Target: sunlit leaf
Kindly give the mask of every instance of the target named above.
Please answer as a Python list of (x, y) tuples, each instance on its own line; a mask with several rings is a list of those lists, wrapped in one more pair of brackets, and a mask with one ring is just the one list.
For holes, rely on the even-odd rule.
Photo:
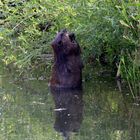
[(127, 23), (122, 20), (120, 20), (120, 22), (123, 26), (127, 27), (131, 28), (130, 27)]

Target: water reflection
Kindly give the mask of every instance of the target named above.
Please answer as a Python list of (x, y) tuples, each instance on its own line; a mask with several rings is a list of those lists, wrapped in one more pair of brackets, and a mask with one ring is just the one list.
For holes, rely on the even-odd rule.
[[(52, 90), (52, 94), (50, 94), (50, 91), (47, 86), (47, 81), (37, 80), (31, 80), (25, 81), (19, 84), (12, 82), (14, 80), (10, 76), (6, 74), (2, 74), (0, 77), (0, 140), (63, 140), (61, 139), (69, 140), (67, 139), (76, 140), (140, 140), (140, 106), (135, 105), (126, 94), (125, 92), (121, 94), (116, 90), (114, 85), (112, 81), (108, 82), (104, 82), (94, 79), (89, 80), (83, 84), (85, 93), (84, 95), (79, 91), (74, 90), (72, 91)], [(84, 101), (84, 112), (83, 109), (83, 99)], [(72, 133), (77, 131), (79, 133)]]
[(69, 140), (71, 131), (72, 132), (78, 132), (79, 129), (83, 119), (83, 101), (82, 97), (83, 94), (81, 90), (72, 90), (64, 89), (66, 90), (55, 89), (51, 89), (51, 93), (52, 93), (55, 104), (55, 110), (54, 108), (55, 114), (55, 118), (54, 129), (58, 132), (62, 133), (64, 140)]

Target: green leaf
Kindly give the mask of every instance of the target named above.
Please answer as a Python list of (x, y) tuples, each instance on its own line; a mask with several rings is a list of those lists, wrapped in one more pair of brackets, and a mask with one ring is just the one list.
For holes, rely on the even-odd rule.
[(121, 25), (122, 25), (126, 27), (130, 28), (130, 27), (127, 23), (122, 20), (120, 20)]

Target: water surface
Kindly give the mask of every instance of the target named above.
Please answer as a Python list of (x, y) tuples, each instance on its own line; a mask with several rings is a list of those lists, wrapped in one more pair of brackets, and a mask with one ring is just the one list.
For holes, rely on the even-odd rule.
[(84, 82), (83, 91), (73, 90), (74, 91), (66, 90), (62, 91), (58, 90), (50, 90), (48, 87), (48, 81), (46, 80), (27, 79), (21, 82), (15, 82), (14, 78), (10, 78), (9, 74), (1, 72), (0, 75), (0, 140), (64, 140), (62, 139), (69, 140), (67, 139), (74, 140), (140, 140), (140, 107), (133, 104), (133, 103), (126, 94), (130, 94), (124, 92), (122, 95), (117, 89), (115, 82), (111, 81), (107, 81), (103, 79), (89, 79)]

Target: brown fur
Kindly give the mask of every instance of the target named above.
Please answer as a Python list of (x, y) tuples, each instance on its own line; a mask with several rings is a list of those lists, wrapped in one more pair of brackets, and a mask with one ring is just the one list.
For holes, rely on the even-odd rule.
[(53, 64), (52, 74), (50, 82), (50, 86), (64, 88), (74, 88), (81, 87), (82, 83), (82, 72), (83, 64), (81, 58), (81, 50), (79, 44), (76, 42), (75, 37), (73, 33), (70, 33), (65, 30), (64, 30), (60, 32), (56, 35), (56, 36), (52, 43), (52, 47), (54, 52), (54, 66)]

